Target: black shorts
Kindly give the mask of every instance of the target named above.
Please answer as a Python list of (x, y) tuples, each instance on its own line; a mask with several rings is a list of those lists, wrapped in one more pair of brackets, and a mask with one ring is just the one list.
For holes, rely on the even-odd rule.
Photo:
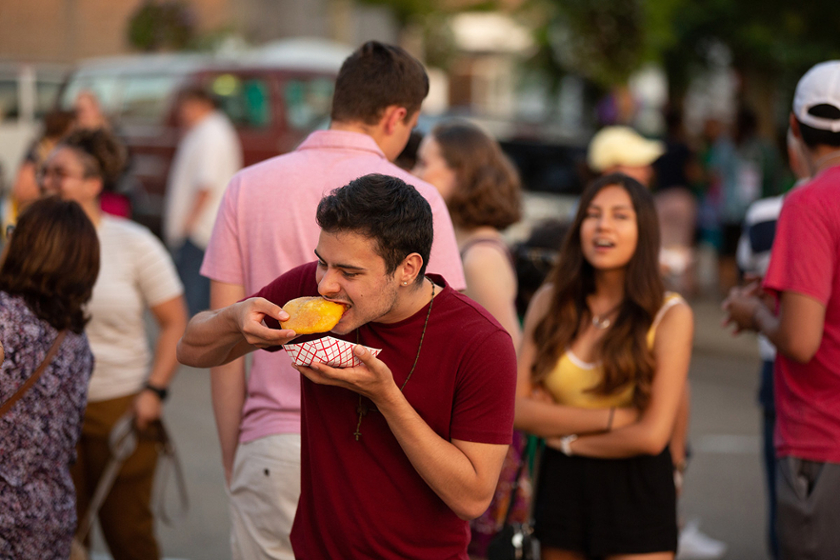
[(546, 448), (542, 460), (535, 505), (535, 534), (542, 546), (578, 552), (591, 557), (598, 557), (616, 554), (635, 554), (676, 551), (677, 535), (676, 495), (671, 457), (667, 448), (659, 456), (642, 456), (625, 459), (596, 459), (576, 456), (568, 457), (553, 449)]

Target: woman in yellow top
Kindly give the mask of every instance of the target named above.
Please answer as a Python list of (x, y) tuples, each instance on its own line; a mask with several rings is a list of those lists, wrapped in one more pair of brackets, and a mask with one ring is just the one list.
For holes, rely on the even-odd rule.
[(523, 343), (520, 352), (515, 427), (547, 438), (536, 495), (536, 534), (540, 541), (543, 560), (576, 560), (591, 557), (656, 560), (674, 558), (677, 542), (676, 494), (669, 445), (689, 366), (693, 328), (692, 311), (678, 295), (665, 293), (658, 266), (659, 236), (658, 223), (652, 196), (640, 183), (620, 173), (599, 178), (585, 190), (556, 268), (533, 299), (526, 314)]

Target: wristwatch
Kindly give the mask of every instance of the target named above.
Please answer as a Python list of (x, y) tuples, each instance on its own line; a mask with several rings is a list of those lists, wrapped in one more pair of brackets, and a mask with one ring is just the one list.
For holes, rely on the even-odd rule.
[(578, 439), (578, 436), (574, 434), (562, 437), (560, 441), (560, 449), (563, 454), (567, 456), (572, 456), (573, 454), (571, 447), (571, 443)]
[(157, 395), (161, 401), (161, 402), (165, 401), (168, 395), (168, 389), (156, 386), (149, 382), (144, 383), (144, 390), (147, 390), (151, 391)]

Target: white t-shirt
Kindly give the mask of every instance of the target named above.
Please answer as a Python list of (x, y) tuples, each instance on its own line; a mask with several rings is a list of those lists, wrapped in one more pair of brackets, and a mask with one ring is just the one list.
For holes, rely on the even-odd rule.
[(87, 311), (92, 317), (86, 328), (95, 363), (89, 387), (88, 401), (92, 402), (118, 398), (138, 392), (146, 379), (151, 365), (152, 355), (147, 338), (144, 314), (147, 309), (183, 294), (183, 288), (169, 254), (163, 245), (148, 229), (131, 221), (105, 214), (97, 230), (100, 242), (100, 270)]
[[(212, 232), (219, 205), (228, 182), (242, 166), (242, 149), (235, 129), (224, 114), (214, 110), (185, 134), (178, 146), (168, 179), (163, 227), (166, 243), (172, 249), (178, 248), (187, 237), (200, 248), (206, 249)], [(191, 211), (197, 191), (209, 189), (209, 197), (189, 235), (184, 231), (186, 219)]]

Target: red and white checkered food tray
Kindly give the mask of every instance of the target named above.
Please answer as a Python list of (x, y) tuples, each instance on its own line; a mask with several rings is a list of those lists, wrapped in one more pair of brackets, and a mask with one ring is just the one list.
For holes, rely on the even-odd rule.
[[(298, 344), (282, 345), (296, 366), (310, 366), (313, 362), (322, 363), (334, 367), (346, 368), (360, 365), (361, 361), (353, 354), (354, 343), (348, 342), (328, 336), (319, 339)], [(376, 356), (380, 353), (381, 349), (364, 347)]]

